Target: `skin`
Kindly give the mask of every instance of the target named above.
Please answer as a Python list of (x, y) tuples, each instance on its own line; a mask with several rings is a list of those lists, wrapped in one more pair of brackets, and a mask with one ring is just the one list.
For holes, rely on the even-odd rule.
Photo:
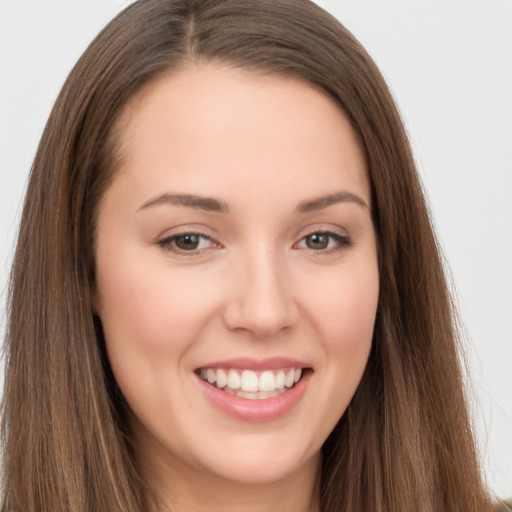
[[(318, 479), (322, 444), (345, 411), (361, 379), (370, 351), (379, 287), (375, 234), (371, 218), (370, 192), (364, 161), (348, 120), (332, 100), (306, 83), (279, 76), (266, 76), (212, 64), (202, 64), (162, 77), (148, 85), (126, 108), (120, 121), (122, 165), (100, 204), (97, 234), (97, 284), (95, 307), (103, 325), (109, 359), (117, 381), (131, 409), (137, 456), (144, 474), (163, 510), (255, 511), (285, 510), (318, 511)], [(252, 422), (230, 417), (213, 405), (202, 390), (194, 371), (210, 362), (240, 357), (258, 360), (277, 356), (298, 359), (313, 369), (303, 397), (289, 412), (272, 421)], [(214, 197), (230, 209), (227, 213), (154, 200), (166, 193)], [(175, 237), (184, 233), (204, 233), (196, 250), (180, 250)], [(329, 205), (315, 203), (301, 212), (299, 204), (341, 192), (345, 193)], [(311, 232), (334, 233), (346, 244), (328, 234), (326, 247), (312, 244)]]

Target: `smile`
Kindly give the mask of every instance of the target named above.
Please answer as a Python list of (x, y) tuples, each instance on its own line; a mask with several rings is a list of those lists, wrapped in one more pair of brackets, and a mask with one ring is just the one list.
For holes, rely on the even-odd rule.
[(257, 360), (249, 358), (239, 358), (221, 361), (211, 362), (195, 369), (196, 381), (210, 404), (218, 411), (239, 420), (246, 422), (260, 422), (276, 420), (292, 411), (300, 402), (305, 393), (314, 372), (313, 368), (303, 362), (285, 357), (275, 357), (262, 360)]
[(202, 380), (217, 388), (231, 395), (237, 396), (242, 398), (259, 400), (273, 398), (295, 386), (300, 381), (302, 374), (302, 368), (288, 368), (259, 371), (221, 368), (200, 368), (199, 375)]

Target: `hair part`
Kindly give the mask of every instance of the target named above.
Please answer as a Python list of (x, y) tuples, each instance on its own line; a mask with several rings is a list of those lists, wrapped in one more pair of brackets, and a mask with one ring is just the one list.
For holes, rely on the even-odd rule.
[(164, 74), (180, 71), (195, 63), (213, 62), (255, 72), (294, 77), (326, 92), (340, 106), (355, 131), (365, 159), (372, 193), (372, 214), (378, 242), (380, 294), (372, 351), (361, 383), (349, 407), (324, 445), (321, 490), (322, 512), (357, 511), (480, 512), (491, 508), (481, 480), (464, 396), (451, 303), (430, 219), (403, 124), (381, 74), (360, 44), (338, 21), (308, 0), (139, 0), (120, 13), (94, 40), (69, 75), (51, 113), (31, 170), (9, 288), (5, 384), (2, 423), (3, 447), (3, 510), (87, 512), (91, 510), (142, 511), (150, 494), (134, 460), (125, 401), (110, 370), (99, 319), (94, 315), (94, 256), (96, 219), (101, 198), (116, 174), (122, 153), (119, 120), (128, 103), (151, 81)]

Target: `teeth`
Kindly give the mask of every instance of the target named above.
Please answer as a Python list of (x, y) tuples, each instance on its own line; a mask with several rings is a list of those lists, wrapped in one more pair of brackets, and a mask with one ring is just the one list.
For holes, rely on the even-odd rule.
[(227, 385), (230, 389), (235, 390), (240, 389), (241, 385), (241, 380), (240, 376), (237, 371), (233, 370), (229, 370), (228, 376), (227, 379)]
[(236, 391), (235, 394), (240, 397), (250, 399), (265, 399), (272, 398), (279, 395), (281, 393), (280, 391), (266, 392), (258, 392), (256, 393), (252, 392)]
[(216, 384), (219, 389), (220, 389), (224, 388), (227, 384), (228, 380), (226, 373), (221, 369), (219, 369), (218, 371), (217, 369), (216, 380)]
[(259, 383), (258, 390), (262, 392), (273, 392), (276, 388), (274, 375), (272, 371), (264, 371), (259, 378)]
[(284, 392), (284, 390), (278, 390), (271, 392), (246, 392), (239, 390), (233, 390), (226, 386), (223, 391), (231, 395), (236, 396), (243, 398), (255, 400), (272, 398)]
[(209, 368), (200, 370), (200, 374), (201, 378), (220, 389), (245, 398), (254, 398), (258, 399), (269, 398), (276, 396), (287, 388), (291, 388), (300, 380), (302, 373), (302, 369), (291, 368), (287, 370), (267, 370), (260, 373), (250, 370), (241, 371), (233, 369), (215, 369)]
[(280, 370), (276, 375), (275, 380), (275, 388), (278, 389), (283, 389), (285, 386), (285, 375), (284, 371)]
[(293, 386), (294, 382), (294, 377), (295, 373), (294, 369), (290, 369), (286, 375), (285, 380), (285, 386), (289, 388), (290, 388)]
[(244, 370), (241, 376), (241, 381), (240, 390), (247, 392), (254, 392), (258, 391), (258, 377), (255, 372), (248, 370)]
[(216, 382), (216, 371), (212, 369), (207, 369), (207, 379), (210, 384)]

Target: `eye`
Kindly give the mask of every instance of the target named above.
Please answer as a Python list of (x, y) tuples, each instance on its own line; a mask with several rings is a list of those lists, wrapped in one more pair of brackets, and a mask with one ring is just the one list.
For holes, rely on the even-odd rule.
[(351, 244), (350, 237), (341, 235), (337, 233), (318, 231), (309, 234), (304, 237), (298, 242), (297, 247), (309, 249), (318, 252), (329, 252), (341, 250), (348, 248)]
[(189, 253), (194, 254), (210, 247), (220, 247), (211, 238), (206, 235), (199, 233), (181, 233), (166, 238), (156, 243), (165, 249), (178, 253)]

